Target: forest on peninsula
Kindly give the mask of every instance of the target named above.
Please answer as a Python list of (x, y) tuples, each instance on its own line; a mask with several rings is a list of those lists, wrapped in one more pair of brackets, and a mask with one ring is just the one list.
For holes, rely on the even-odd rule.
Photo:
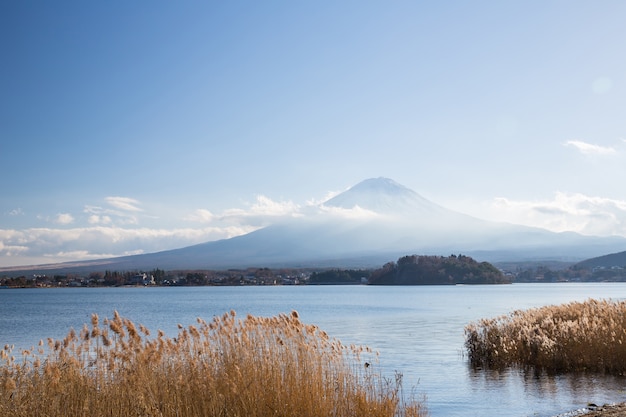
[(379, 269), (372, 272), (367, 283), (371, 285), (445, 285), (468, 284), (503, 284), (512, 282), (499, 269), (487, 262), (478, 262), (469, 256), (461, 255), (451, 255), (447, 257), (439, 256), (425, 256), (412, 255), (399, 258), (396, 262), (389, 262)]

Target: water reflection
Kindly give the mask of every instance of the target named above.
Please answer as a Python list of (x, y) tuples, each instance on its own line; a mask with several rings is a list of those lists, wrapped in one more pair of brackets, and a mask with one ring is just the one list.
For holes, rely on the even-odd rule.
[[(490, 392), (501, 397), (503, 394), (510, 398), (517, 398), (521, 404), (531, 402), (535, 404), (535, 415), (553, 415), (555, 409), (565, 410), (584, 407), (591, 403), (599, 404), (612, 403), (621, 398), (626, 401), (626, 377), (592, 373), (551, 373), (531, 367), (522, 369), (510, 367), (496, 369), (482, 368), (473, 366), (468, 363), (468, 374), (472, 391), (478, 395), (483, 395)], [(550, 404), (549, 408), (544, 404)]]

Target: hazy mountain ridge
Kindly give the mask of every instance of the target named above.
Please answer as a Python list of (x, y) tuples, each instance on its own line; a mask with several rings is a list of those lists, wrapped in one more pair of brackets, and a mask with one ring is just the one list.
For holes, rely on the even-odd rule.
[[(242, 236), (154, 253), (99, 260), (49, 265), (38, 269), (111, 270), (148, 269), (156, 267), (163, 269), (222, 269), (253, 266), (319, 266), (372, 267), (409, 254), (432, 255), (466, 254), (482, 261), (503, 261), (537, 259), (567, 260), (576, 261), (626, 249), (626, 237), (590, 237), (570, 232), (556, 233), (537, 228), (487, 221), (447, 209), (428, 200), (417, 193), (387, 178), (376, 178), (366, 180), (321, 204), (319, 212), (309, 216), (283, 221)], [(36, 270), (35, 266), (0, 270)]]
[(576, 264), (576, 268), (611, 268), (615, 267), (622, 268), (626, 268), (626, 251), (621, 251), (623, 252), (613, 253), (585, 260)]

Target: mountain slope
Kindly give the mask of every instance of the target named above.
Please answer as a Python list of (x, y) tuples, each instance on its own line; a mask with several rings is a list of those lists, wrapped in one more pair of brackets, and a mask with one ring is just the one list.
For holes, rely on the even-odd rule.
[(626, 268), (626, 251), (621, 251), (623, 252), (614, 253), (585, 260), (576, 264), (576, 267), (589, 268), (600, 267), (609, 268), (613, 267), (617, 267)]

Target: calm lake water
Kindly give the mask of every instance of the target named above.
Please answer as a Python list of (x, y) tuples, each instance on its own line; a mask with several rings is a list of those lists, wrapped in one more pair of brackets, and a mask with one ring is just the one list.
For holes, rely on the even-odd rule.
[(521, 284), (494, 286), (438, 286), (416, 287), (328, 286), (125, 288), (37, 289), (0, 290), (0, 345), (13, 344), (18, 348), (27, 348), (48, 337), (63, 338), (71, 327), (79, 330), (95, 312), (102, 318), (112, 316), (114, 310), (153, 331), (160, 329), (172, 337), (178, 333), (177, 324), (192, 325), (198, 316), (207, 320), (233, 309), (243, 318), (248, 313), (265, 316), (297, 310), (304, 322), (316, 324), (344, 343), (366, 345), (380, 352), (378, 367), (390, 376), (396, 371), (402, 372), (404, 391), (425, 397), (432, 417), (443, 416), (551, 416), (585, 407), (590, 402), (601, 404), (626, 400), (626, 378), (599, 376), (558, 376), (530, 375), (515, 371), (498, 372), (472, 371), (463, 355), (464, 325), (477, 319), (496, 316), (515, 310), (594, 298), (626, 299), (626, 284), (614, 283), (591, 284), (564, 283), (560, 284)]

